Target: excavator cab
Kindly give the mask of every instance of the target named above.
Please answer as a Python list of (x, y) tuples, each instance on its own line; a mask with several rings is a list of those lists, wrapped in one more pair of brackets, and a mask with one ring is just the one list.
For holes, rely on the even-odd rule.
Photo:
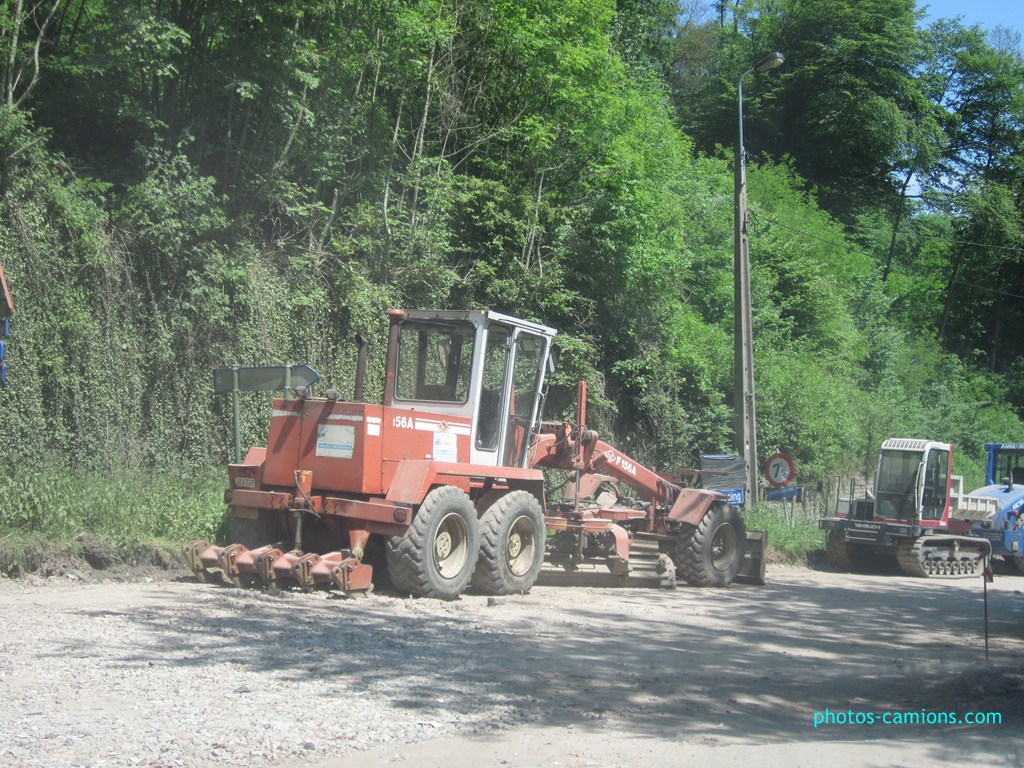
[(880, 455), (876, 477), (874, 516), (888, 521), (919, 522), (924, 525), (934, 525), (943, 520), (948, 513), (950, 487), (951, 445), (919, 440), (894, 439), (885, 441)]

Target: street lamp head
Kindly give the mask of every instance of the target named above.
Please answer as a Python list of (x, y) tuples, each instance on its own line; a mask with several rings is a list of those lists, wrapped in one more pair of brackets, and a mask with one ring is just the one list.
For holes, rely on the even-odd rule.
[(775, 68), (783, 64), (785, 60), (783, 54), (779, 52), (773, 52), (760, 60), (754, 67), (752, 71), (755, 73), (761, 73)]

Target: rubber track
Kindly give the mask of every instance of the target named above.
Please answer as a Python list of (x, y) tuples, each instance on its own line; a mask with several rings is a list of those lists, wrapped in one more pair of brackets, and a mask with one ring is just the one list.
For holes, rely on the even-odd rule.
[(908, 576), (923, 578), (928, 578), (929, 574), (925, 570), (921, 561), (921, 551), (923, 543), (923, 537), (915, 540), (912, 546), (906, 546), (902, 543), (897, 546), (897, 559), (900, 569)]
[(976, 556), (974, 568), (970, 570), (962, 570), (958, 564), (956, 572), (936, 573), (930, 573), (925, 569), (921, 559), (921, 552), (927, 537), (919, 537), (911, 547), (901, 546), (897, 547), (897, 558), (900, 568), (906, 575), (923, 578), (933, 578), (956, 577), (978, 573), (981, 566), (980, 557)]
[(500, 539), (500, 527), (506, 516), (503, 512), (520, 498), (525, 503), (524, 495), (535, 507), (541, 521), (543, 521), (543, 511), (533, 495), (525, 491), (511, 491), (498, 499), (495, 503), (502, 505), (502, 512), (494, 515), (485, 514), (481, 517), (480, 536), (480, 553), (478, 562), (472, 578), (472, 585), (485, 593), (497, 595), (528, 592), (539, 574), (544, 555), (545, 535), (544, 527), (535, 533), (536, 539), (534, 545), (540, 553), (532, 568), (534, 572), (525, 585), (515, 588), (503, 582), (499, 561), (504, 559), (506, 546)]
[[(848, 571), (852, 570), (852, 562), (849, 555), (848, 542), (842, 539), (840, 535), (826, 535), (826, 553), (833, 566), (838, 569)], [(835, 533), (831, 531), (828, 533)]]

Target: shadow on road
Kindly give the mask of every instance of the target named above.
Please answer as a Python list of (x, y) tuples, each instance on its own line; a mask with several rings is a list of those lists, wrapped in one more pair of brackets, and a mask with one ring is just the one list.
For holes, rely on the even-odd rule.
[[(266, 673), (266, 681), (287, 697), (291, 681), (317, 682), (323, 700), (309, 704), (343, 708), (346, 698), (373, 694), (410, 717), (506, 712), (498, 726), (532, 722), (582, 729), (614, 729), (636, 737), (725, 739), (761, 743), (800, 740), (902, 738), (910, 732), (896, 729), (812, 725), (815, 711), (1002, 711), (1004, 727), (1020, 732), (1022, 699), (1018, 641), (1024, 634), (1024, 596), (1009, 589), (990, 595), (992, 666), (984, 666), (981, 581), (939, 583), (887, 576), (823, 574), (793, 569), (772, 575), (766, 587), (734, 586), (726, 590), (584, 589), (546, 587), (488, 608), (485, 598), (470, 595), (452, 604), (382, 596), (360, 601), (284, 592), (271, 594), (200, 585), (177, 585), (171, 602), (152, 601), (128, 618), (145, 630), (148, 644), (130, 653), (115, 645), (57, 650), (98, 655), (114, 667), (158, 664), (223, 670), (212, 683), (223, 690), (227, 706), (245, 707), (244, 691), (235, 693), (230, 670), (239, 668)], [(966, 725), (953, 728), (966, 737)]]

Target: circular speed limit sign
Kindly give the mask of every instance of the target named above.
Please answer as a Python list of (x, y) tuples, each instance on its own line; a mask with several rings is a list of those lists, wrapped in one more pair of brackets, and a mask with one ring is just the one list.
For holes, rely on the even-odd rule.
[(795, 472), (793, 463), (790, 457), (782, 453), (776, 453), (767, 460), (764, 470), (765, 476), (772, 487), (779, 488), (787, 485), (793, 480)]

